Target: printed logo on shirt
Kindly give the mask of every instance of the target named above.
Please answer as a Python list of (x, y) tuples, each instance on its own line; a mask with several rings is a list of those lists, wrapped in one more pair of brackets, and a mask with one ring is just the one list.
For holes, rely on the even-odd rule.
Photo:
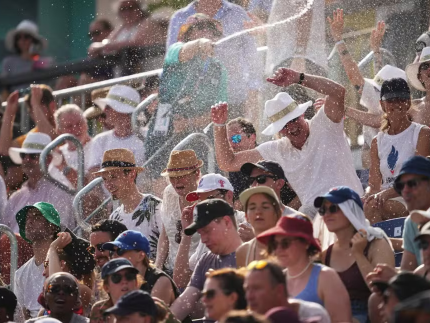
[(388, 168), (389, 168), (392, 175), (394, 175), (396, 165), (397, 165), (398, 158), (399, 154), (398, 149), (397, 151), (393, 145), (392, 146), (391, 151), (387, 158), (387, 162)]

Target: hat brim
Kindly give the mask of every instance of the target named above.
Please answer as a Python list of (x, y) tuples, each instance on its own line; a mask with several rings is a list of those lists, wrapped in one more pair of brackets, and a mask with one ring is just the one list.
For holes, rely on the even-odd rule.
[(119, 102), (118, 101), (107, 98), (99, 98), (93, 101), (95, 105), (97, 105), (104, 111), (107, 105), (117, 112), (119, 113), (126, 114), (130, 114), (134, 112), (135, 108), (127, 104)]
[(427, 222), (429, 219), (430, 221), (430, 212), (421, 210), (413, 210), (410, 215), (411, 216), (411, 220), (416, 223), (420, 223)]
[(134, 167), (109, 167), (103, 168), (98, 171), (93, 173), (94, 175), (98, 175), (99, 176), (104, 173), (112, 171), (125, 170), (136, 170), (138, 174), (139, 173), (141, 172), (145, 169), (142, 167), (136, 166)]
[(253, 169), (258, 168), (264, 171), (269, 172), (271, 171), (269, 170), (263, 166), (256, 163), (246, 163), (242, 165), (240, 169), (240, 172), (247, 176), (250, 176), (252, 172)]
[(131, 265), (123, 265), (112, 269), (112, 271), (108, 272), (102, 279), (106, 278), (106, 276), (109, 276), (120, 271), (125, 269), (129, 269), (133, 271), (137, 274), (139, 273), (139, 270), (134, 267)]
[(195, 223), (193, 223), (186, 228), (185, 227), (184, 232), (187, 236), (191, 236), (194, 235), (197, 231), (197, 230), (201, 228), (201, 226), (194, 222)]
[(337, 197), (330, 194), (328, 194), (321, 196), (317, 197), (314, 201), (314, 206), (317, 208), (321, 207), (323, 205), (323, 201), (326, 200), (327, 200), (334, 204), (339, 204), (345, 201), (345, 199), (340, 198), (342, 197)]
[(204, 164), (205, 163), (201, 160), (198, 160), (198, 165), (196, 168), (188, 170), (179, 171), (175, 171), (169, 172), (167, 169), (167, 168), (162, 171), (160, 175), (164, 177), (178, 177), (187, 175), (192, 173), (201, 168)]
[(116, 247), (117, 248), (118, 248), (126, 250), (133, 250), (130, 246), (119, 241), (113, 241), (111, 242), (107, 242), (102, 245), (102, 249), (105, 250), (114, 251)]
[(408, 65), (405, 70), (407, 78), (410, 84), (416, 89), (425, 92), (426, 90), (418, 78), (419, 67), (422, 63), (427, 62), (429, 62), (430, 60), (414, 63)]
[(364, 78), (365, 83), (366, 82), (372, 86), (376, 88), (380, 91), (381, 91), (381, 87), (383, 87), (377, 83), (372, 79), (366, 78)]
[(42, 150), (38, 149), (20, 148), (12, 147), (10, 148), (9, 149), (9, 155), (13, 162), (18, 165), (21, 165), (22, 163), (23, 162), (21, 156), (20, 158), (20, 153), (31, 154), (41, 154), (42, 152)]
[(291, 112), (286, 115), (282, 118), (272, 123), (265, 129), (262, 132), (263, 135), (267, 135), (269, 136), (274, 135), (280, 131), (281, 131), (288, 122), (300, 116), (305, 113), (306, 110), (312, 105), (312, 101), (311, 101), (306, 102), (306, 103), (298, 105), (298, 107)]
[(103, 114), (103, 110), (99, 107), (97, 106), (93, 106), (87, 109), (83, 112), (83, 116), (87, 119), (93, 119), (98, 117), (102, 115)]
[(103, 312), (103, 316), (111, 315), (126, 316), (135, 313), (136, 311), (128, 309), (117, 307), (119, 306), (115, 305), (114, 306), (108, 309)]
[(272, 189), (267, 186), (259, 186), (247, 189), (244, 191), (239, 195), (239, 199), (244, 208), (250, 197), (256, 194), (267, 194), (277, 201), (278, 205), (280, 205), (280, 202), (278, 197)]
[(297, 231), (293, 232), (286, 231), (280, 227), (276, 226), (264, 232), (258, 236), (257, 235), (257, 240), (262, 243), (266, 245), (268, 244), (271, 237), (277, 235), (283, 236), (286, 237), (293, 237), (302, 238), (304, 239), (313, 246), (319, 251), (321, 251), (321, 247), (320, 245), (314, 237)]
[(19, 33), (25, 33), (30, 35), (40, 43), (42, 47), (42, 51), (46, 49), (48, 46), (48, 42), (45, 38), (38, 34), (35, 34), (33, 31), (24, 29), (20, 30), (15, 29), (11, 29), (7, 34), (5, 38), (5, 45), (8, 50), (9, 51), (15, 53), (17, 52), (15, 48), (14, 41), (15, 43), (15, 37), (19, 31)]

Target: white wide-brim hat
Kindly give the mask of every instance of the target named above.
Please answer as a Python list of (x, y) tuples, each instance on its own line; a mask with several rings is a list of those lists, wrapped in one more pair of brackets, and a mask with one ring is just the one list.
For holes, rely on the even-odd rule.
[(430, 47), (425, 47), (422, 51), (418, 62), (410, 64), (406, 67), (406, 72), (407, 78), (409, 82), (414, 88), (424, 92), (427, 91), (421, 82), (418, 78), (419, 70), (419, 68), (422, 63), (429, 62), (430, 60)]
[(108, 105), (117, 112), (125, 114), (129, 114), (133, 113), (136, 107), (137, 107), (141, 100), (139, 93), (131, 87), (124, 85), (114, 85), (109, 91), (106, 98), (100, 98), (93, 101), (97, 105), (104, 110), (107, 104)]
[(364, 78), (365, 82), (366, 82), (378, 89), (380, 91), (381, 91), (382, 83), (383, 85), (384, 81), (389, 80), (395, 78), (401, 78), (407, 81), (407, 77), (405, 72), (401, 69), (394, 66), (389, 65), (385, 65), (375, 76), (373, 79)]
[(16, 52), (15, 43), (15, 38), (18, 33), (24, 33), (30, 35), (40, 43), (42, 48), (40, 49), (42, 50), (46, 49), (48, 45), (48, 41), (43, 37), (39, 33), (38, 26), (33, 22), (29, 20), (24, 20), (14, 29), (10, 30), (7, 34), (5, 38), (5, 45), (8, 50), (12, 52)]
[(266, 101), (265, 106), (265, 114), (267, 118), (272, 122), (267, 128), (262, 131), (262, 134), (267, 135), (273, 135), (277, 133), (290, 121), (304, 114), (307, 109), (312, 105), (312, 101), (309, 101), (303, 104), (297, 104), (291, 97), (287, 92), (281, 92), (276, 95), (274, 99)]
[(21, 148), (17, 148), (13, 147), (9, 148), (9, 155), (13, 162), (18, 165), (22, 164), (22, 160), (19, 153), (32, 154), (40, 154), (44, 149), (51, 141), (51, 137), (49, 135), (42, 133), (35, 133), (31, 132), (27, 134), (27, 135), (23, 143)]

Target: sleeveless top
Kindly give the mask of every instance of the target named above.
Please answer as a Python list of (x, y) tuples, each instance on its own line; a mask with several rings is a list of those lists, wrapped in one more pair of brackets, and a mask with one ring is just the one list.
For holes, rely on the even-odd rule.
[(314, 262), (313, 267), (308, 282), (306, 286), (299, 294), (294, 297), (294, 299), (298, 299), (310, 302), (318, 303), (322, 306), (324, 306), (323, 302), (318, 295), (318, 281), (320, 274), (321, 270), (323, 267), (323, 265), (315, 263)]
[(170, 281), (171, 282), (175, 297), (175, 300), (180, 294), (179, 290), (178, 288), (171, 278), (164, 272), (154, 267), (150, 267), (146, 270), (144, 278), (145, 282), (140, 288), (140, 289), (149, 293), (150, 294), (155, 284), (159, 278), (163, 277), (167, 277)]
[[(358, 300), (367, 302), (371, 294), (371, 292), (368, 287), (362, 275), (356, 262), (354, 262), (348, 269), (342, 272), (337, 272), (341, 279), (349, 294), (350, 300)], [(328, 247), (326, 254), (325, 265), (330, 267), (331, 251), (332, 253), (333, 244)], [(363, 254), (367, 257), (370, 246), (372, 242), (367, 244)]]
[(379, 132), (377, 136), (378, 154), (380, 162), (380, 170), (382, 177), (382, 184), (381, 188), (384, 190), (391, 187), (395, 179), (399, 173), (403, 163), (409, 158), (415, 155), (419, 134), (424, 125), (418, 124), (413, 121), (407, 129), (400, 133), (395, 135), (390, 135), (385, 132)]

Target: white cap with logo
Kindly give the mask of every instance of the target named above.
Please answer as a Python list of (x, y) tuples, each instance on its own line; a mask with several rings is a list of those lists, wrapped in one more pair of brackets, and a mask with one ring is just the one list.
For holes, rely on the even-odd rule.
[(227, 190), (233, 192), (234, 188), (228, 179), (219, 174), (211, 173), (205, 175), (200, 179), (197, 190), (193, 192), (187, 193), (186, 200), (190, 202), (197, 201), (199, 198), (199, 193), (209, 192), (220, 189), (221, 190)]

